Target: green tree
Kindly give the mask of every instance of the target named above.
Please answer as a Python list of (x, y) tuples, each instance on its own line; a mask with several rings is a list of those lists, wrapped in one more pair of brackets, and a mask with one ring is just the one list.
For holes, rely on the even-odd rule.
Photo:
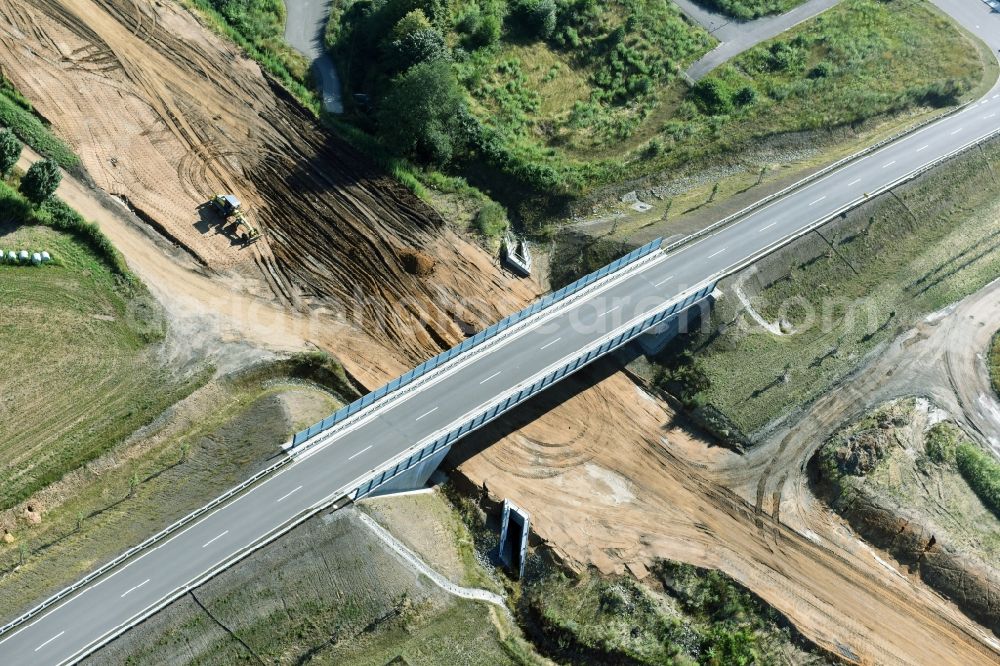
[(547, 39), (552, 36), (556, 26), (556, 7), (555, 0), (516, 0), (512, 4), (512, 16), (520, 29), (527, 36), (540, 39)]
[(418, 8), (409, 12), (401, 19), (395, 25), (392, 32), (392, 40), (398, 40), (420, 30), (428, 30), (433, 27), (430, 21), (422, 10)]
[(0, 130), (0, 177), (6, 177), (17, 162), (20, 156), (22, 148), (22, 144), (8, 127)]
[(462, 91), (451, 64), (443, 59), (417, 64), (394, 79), (380, 105), (377, 115), (382, 141), (396, 154), (413, 157), (421, 161), (443, 164), (448, 162), (459, 152), (465, 149), (468, 141), (463, 121), (468, 115)]
[(61, 180), (61, 174), (57, 165), (54, 161), (46, 159), (37, 162), (31, 165), (22, 179), (20, 188), (25, 197), (36, 204), (40, 204), (50, 198), (55, 192)]

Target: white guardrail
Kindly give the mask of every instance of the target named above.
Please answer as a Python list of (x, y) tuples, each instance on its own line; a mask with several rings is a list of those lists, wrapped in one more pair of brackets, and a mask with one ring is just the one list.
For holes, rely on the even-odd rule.
[[(0, 628), (0, 636), (56, 604), (107, 573), (138, 553), (152, 546), (206, 513), (245, 491), (265, 477), (295, 460), (289, 455), (255, 474), (202, 507), (194, 511), (65, 588)], [(239, 551), (231, 557), (166, 597), (146, 611), (136, 616), (103, 637), (103, 642), (89, 645), (87, 653), (91, 652), (129, 628), (141, 622), (181, 596), (328, 507), (368, 477), (370, 473), (345, 486), (263, 538)], [(718, 273), (705, 281), (717, 280), (740, 269), (862, 203), (920, 175), (976, 145), (1000, 136), (998, 128), (871, 192), (868, 196), (857, 199), (811, 223), (794, 234), (777, 241), (738, 264)], [(976, 101), (968, 103), (951, 112), (917, 125), (902, 133), (843, 159), (780, 191), (700, 231), (663, 248), (662, 252), (669, 252), (695, 240), (717, 232), (730, 223), (778, 197), (797, 189), (849, 162), (869, 154), (890, 143), (949, 116), (963, 111)], [(650, 258), (663, 256), (656, 252), (605, 277), (610, 280), (629, 269), (646, 263)], [(560, 303), (570, 303), (586, 292), (582, 290)], [(550, 314), (554, 307), (539, 311), (538, 315)], [(481, 350), (493, 345), (484, 344), (469, 351)], [(604, 281), (594, 282), (590, 287), (604, 286)], [(86, 656), (78, 653), (74, 658)], [(515, 324), (508, 331), (517, 329)]]

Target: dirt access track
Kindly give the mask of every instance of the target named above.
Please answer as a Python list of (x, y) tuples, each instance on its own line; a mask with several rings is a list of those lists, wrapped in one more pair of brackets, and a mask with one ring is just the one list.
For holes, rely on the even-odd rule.
[[(4, 72), (81, 158), (84, 169), (98, 188), (127, 202), (145, 220), (190, 252), (218, 283), (302, 314), (312, 312), (311, 341), (336, 353), (364, 380), (382, 380), (462, 337), (462, 326), (494, 321), (528, 301), (538, 290), (501, 272), (486, 254), (449, 231), (438, 214), (400, 185), (372, 167), (369, 160), (318, 127), (314, 119), (231, 44), (206, 30), (190, 13), (174, 3), (101, 0), (0, 0), (0, 59)], [(216, 192), (233, 192), (242, 200), (251, 220), (265, 231), (263, 240), (246, 248), (218, 229), (218, 219), (202, 205)], [(372, 337), (368, 343), (336, 334), (347, 330)]]

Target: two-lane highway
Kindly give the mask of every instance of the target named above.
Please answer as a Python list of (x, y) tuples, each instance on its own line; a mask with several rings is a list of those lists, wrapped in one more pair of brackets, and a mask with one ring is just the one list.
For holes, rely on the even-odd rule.
[[(1000, 89), (994, 89), (981, 102), (848, 165), (669, 255), (653, 255), (639, 271), (617, 278), (601, 290), (549, 312), (535, 325), (518, 330), (455, 365), (434, 380), (394, 400), (388, 408), (331, 437), (307, 456), (282, 468), (270, 478), (28, 622), (0, 637), (0, 664), (60, 664), (75, 661), (143, 617), (272, 536), (311, 509), (351, 489), (351, 483), (387, 461), (505, 395), (546, 369), (568, 360), (619, 327), (660, 310), (664, 303), (707, 281), (731, 271), (880, 188), (996, 130), (1000, 111)], [(977, 0), (967, 0), (984, 11), (963, 6), (983, 32), (1000, 35), (1000, 19)]]

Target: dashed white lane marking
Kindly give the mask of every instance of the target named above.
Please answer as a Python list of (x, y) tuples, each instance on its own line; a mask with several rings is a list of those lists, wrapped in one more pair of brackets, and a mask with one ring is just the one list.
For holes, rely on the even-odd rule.
[(140, 588), (149, 582), (150, 582), (150, 579), (146, 579), (146, 580), (139, 584), (134, 586), (126, 591), (120, 595), (120, 598), (123, 598), (130, 593), (135, 590)]
[(439, 406), (436, 406), (433, 408), (421, 415), (416, 418), (415, 421), (418, 421), (434, 412), (438, 410)]
[(656, 283), (654, 286), (658, 287), (659, 286), (670, 280), (675, 276), (671, 275)]
[(543, 350), (552, 345), (560, 341), (562, 337), (558, 337), (539, 348), (541, 350)]
[(206, 547), (217, 540), (228, 534), (229, 530), (227, 530), (215, 537), (210, 540), (203, 545), (202, 548)]
[(726, 250), (726, 248), (723, 248), (718, 251), (708, 256), (707, 258), (710, 259), (720, 254)]
[(299, 486), (292, 490), (287, 493), (277, 500), (276, 499), (276, 503), (279, 503), (293, 494), (299, 490), (304, 486), (300, 485)]
[(616, 306), (607, 310), (600, 315), (600, 317), (603, 317), (613, 312), (618, 309), (619, 309), (620, 306)]
[(954, 136), (955, 135), (963, 130), (961, 127), (951, 132), (950, 135)]
[(765, 231), (773, 227), (778, 223), (774, 222), (773, 222), (759, 229), (758, 231), (761, 232)]
[(893, 160), (883, 165), (882, 168), (887, 168), (895, 164), (897, 160)]
[(985, 116), (984, 115), (984, 119), (988, 119), (992, 118), (996, 116), (996, 113), (992, 113)]
[(37, 647), (34, 651), (37, 652), (48, 644), (55, 640), (61, 636), (66, 632), (62, 630), (60, 633), (47, 640)]
[(928, 145), (925, 145), (920, 148), (917, 149), (916, 152), (920, 152), (924, 150), (929, 147), (929, 143)]
[(480, 382), (480, 384), (482, 384), (494, 378), (499, 375), (502, 371), (497, 371), (497, 372), (491, 375)]
[(364, 449), (361, 450), (349, 457), (348, 460), (351, 460), (360, 455), (371, 449), (373, 445), (370, 445)]
[(828, 197), (825, 195), (814, 201), (809, 204), (810, 207), (826, 199)]
[(848, 183), (848, 187), (855, 185), (861, 182), (861, 179), (859, 178), (857, 179), (856, 179), (850, 183)]

